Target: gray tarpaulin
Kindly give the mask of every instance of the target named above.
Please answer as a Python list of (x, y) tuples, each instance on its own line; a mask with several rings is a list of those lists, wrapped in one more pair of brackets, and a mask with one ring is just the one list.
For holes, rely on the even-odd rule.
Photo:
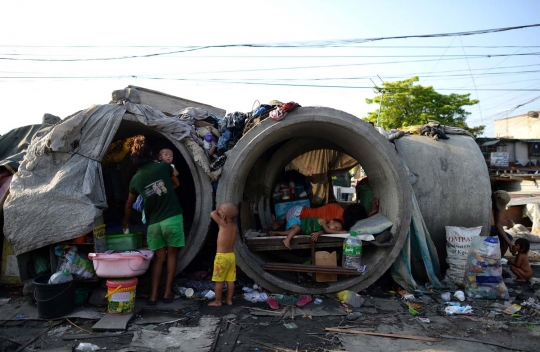
[(92, 231), (95, 218), (99, 217), (106, 206), (105, 190), (103, 186), (100, 162), (114, 138), (122, 119), (133, 120), (153, 128), (169, 138), (179, 141), (195, 133), (192, 122), (182, 121), (175, 117), (169, 117), (150, 107), (127, 102), (122, 105), (111, 104), (94, 106), (65, 119), (40, 138), (34, 138), (28, 148), (27, 153), (11, 183), (10, 193), (4, 205), (4, 232), (11, 244), (16, 255), (51, 244), (72, 239)]

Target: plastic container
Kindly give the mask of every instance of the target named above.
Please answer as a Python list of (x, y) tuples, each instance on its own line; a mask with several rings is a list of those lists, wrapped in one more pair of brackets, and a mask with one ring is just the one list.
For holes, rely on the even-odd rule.
[(363, 297), (352, 291), (348, 291), (346, 298), (346, 303), (351, 306), (355, 308), (358, 308), (362, 306), (362, 305), (365, 301)]
[(68, 282), (73, 280), (73, 277), (70, 271), (66, 269), (62, 270), (64, 271), (59, 271), (51, 275), (48, 284), (58, 284)]
[(301, 197), (301, 195), (304, 191), (304, 186), (302, 185), (296, 185), (295, 190), (297, 198)]
[(290, 198), (292, 199), (296, 199), (296, 194), (295, 183), (292, 181), (290, 181), (289, 186), (290, 194)]
[(83, 243), (87, 243), (87, 234), (83, 235), (72, 240), (74, 241), (71, 242), (80, 244)]
[(119, 234), (106, 234), (106, 246), (107, 250), (125, 250), (138, 249), (142, 247), (142, 233), (138, 232), (137, 233)]
[(361, 267), (362, 243), (354, 231), (351, 231), (349, 236), (344, 240), (343, 244), (342, 267), (349, 269), (360, 269)]
[(138, 282), (137, 278), (131, 277), (133, 278), (117, 279), (110, 279), (105, 282), (108, 288), (108, 292), (106, 296), (108, 300), (108, 313), (112, 315), (124, 315), (132, 313), (135, 307), (136, 289)]
[(286, 188), (280, 190), (281, 199), (284, 200), (289, 200), (290, 198), (290, 189)]
[(93, 261), (94, 268), (97, 276), (105, 278), (121, 278), (138, 276), (145, 273), (149, 266), (154, 253), (150, 250), (139, 250), (135, 251), (131, 251), (116, 253), (113, 251), (107, 251), (104, 253), (89, 253), (88, 258)]
[(46, 274), (36, 277), (33, 281), (35, 286), (34, 295), (35, 299), (37, 302), (38, 316), (41, 318), (52, 319), (64, 316), (72, 312), (74, 307), (77, 274), (71, 274), (75, 278), (70, 281), (58, 284), (48, 284), (49, 279), (51, 278), (52, 274)]

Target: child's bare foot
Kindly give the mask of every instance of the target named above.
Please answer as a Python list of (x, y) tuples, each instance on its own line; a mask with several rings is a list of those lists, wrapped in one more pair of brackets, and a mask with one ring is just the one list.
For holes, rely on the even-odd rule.
[(211, 302), (207, 305), (209, 306), (216, 307), (222, 306), (222, 303), (216, 300)]
[(290, 241), (288, 239), (284, 239), (283, 242), (286, 247), (290, 250), (292, 250), (291, 246), (290, 245)]
[(232, 301), (233, 300), (226, 300), (226, 304), (230, 306), (231, 305), (233, 304)]

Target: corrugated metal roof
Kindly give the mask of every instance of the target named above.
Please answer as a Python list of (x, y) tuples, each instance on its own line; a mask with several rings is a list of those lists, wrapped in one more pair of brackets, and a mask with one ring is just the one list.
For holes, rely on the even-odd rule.
[(493, 140), (491, 141), (484, 142), (481, 146), (483, 147), (484, 146), (489, 146), (494, 145), (500, 142), (500, 140)]
[(528, 143), (540, 143), (540, 139), (520, 139), (520, 141)]

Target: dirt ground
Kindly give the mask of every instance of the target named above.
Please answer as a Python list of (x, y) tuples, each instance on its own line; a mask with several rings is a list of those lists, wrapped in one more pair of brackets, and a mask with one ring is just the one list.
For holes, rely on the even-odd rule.
[[(474, 313), (470, 315), (447, 315), (444, 310), (445, 306), (439, 292), (426, 292), (412, 301), (420, 306), (418, 316), (412, 316), (402, 297), (396, 294), (393, 287), (375, 285), (361, 294), (366, 299), (362, 307), (352, 310), (358, 318), (349, 321), (348, 310), (333, 295), (321, 296), (323, 303), (317, 306), (313, 302), (298, 310), (282, 305), (278, 311), (271, 311), (266, 303), (253, 303), (246, 301), (238, 289), (232, 306), (207, 307), (208, 301), (179, 299), (169, 305), (160, 303), (155, 307), (146, 306), (143, 300), (137, 302), (137, 312), (125, 331), (90, 333), (97, 319), (74, 318), (50, 321), (21, 319), (11, 316), (2, 316), (8, 307), (0, 306), (0, 351), (71, 351), (82, 342), (94, 344), (107, 351), (207, 351), (215, 352), (240, 351), (458, 351), (466, 350), (481, 351), (537, 351), (540, 332), (540, 310), (524, 308), (514, 316), (502, 313), (506, 302), (467, 298), (466, 304), (472, 306)], [(517, 303), (530, 298), (539, 299), (540, 288), (508, 283), (508, 288)], [(418, 340), (326, 331), (326, 327), (355, 331), (407, 335)], [(23, 296), (7, 295), (1, 295), (12, 299), (6, 304), (15, 308), (29, 304)], [(104, 313), (106, 308), (87, 305), (84, 309)], [(540, 277), (540, 265), (534, 265), (535, 277)]]

